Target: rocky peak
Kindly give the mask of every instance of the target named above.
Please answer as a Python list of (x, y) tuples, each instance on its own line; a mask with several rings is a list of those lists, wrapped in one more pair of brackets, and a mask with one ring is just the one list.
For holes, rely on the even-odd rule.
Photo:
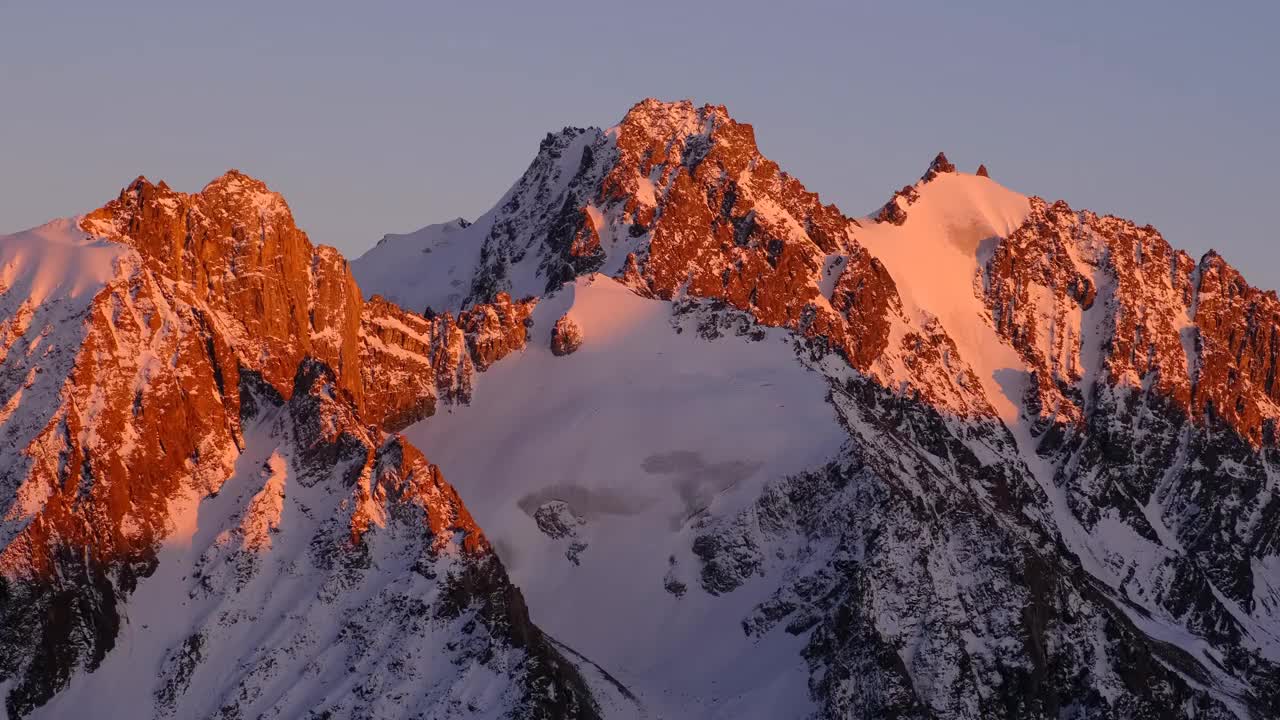
[(699, 107), (690, 100), (664, 101), (654, 98), (646, 98), (630, 108), (618, 126), (619, 134), (623, 131), (645, 135), (654, 140), (674, 140), (688, 136), (708, 133), (716, 123), (730, 120), (726, 107), (719, 105), (705, 104)]
[[(498, 301), (499, 294), (543, 294), (584, 273), (599, 272), (621, 279), (642, 294), (669, 299), (682, 292), (691, 297), (722, 300), (766, 324), (793, 328), (838, 347), (863, 368), (876, 359), (887, 342), (887, 319), (897, 294), (873, 260), (860, 251), (851, 231), (857, 224), (760, 153), (752, 126), (734, 120), (722, 106), (645, 100), (632, 107), (618, 125), (605, 132), (570, 128), (545, 140), (525, 175), (486, 217), (467, 230), (484, 235), (467, 241), (481, 245), (479, 261), (465, 306)], [(841, 298), (880, 298), (884, 303), (832, 305), (836, 285)]]
[[(624, 189), (620, 212), (602, 213), (647, 230), (648, 243), (636, 249), (636, 272), (629, 271), (630, 262), (619, 262), (615, 275), (634, 285), (638, 273), (649, 294), (668, 299), (681, 292), (690, 297), (720, 300), (766, 324), (796, 329), (842, 350), (850, 360), (865, 370), (887, 343), (886, 316), (893, 302), (833, 306), (843, 284), (848, 295), (884, 299), (897, 294), (861, 251), (850, 230), (857, 225), (832, 205), (828, 205), (759, 151), (752, 126), (732, 119), (722, 107), (646, 102), (632, 111), (642, 122), (624, 121), (618, 132), (619, 157), (606, 180), (606, 197)], [(839, 268), (839, 282), (822, 281), (823, 273)], [(827, 296), (819, 290), (823, 284), (835, 287)], [(850, 262), (832, 265), (837, 256)]]
[(81, 227), (87, 232), (136, 247), (156, 276), (192, 288), (196, 301), (208, 305), (236, 354), (284, 395), (289, 393), (294, 370), (305, 355), (314, 355), (336, 368), (359, 403), (362, 395), (356, 352), (361, 296), (341, 255), (331, 248), (316, 248), (296, 225), (286, 202), (263, 182), (232, 169), (195, 193), (181, 193), (139, 177), (115, 199), (81, 219)]
[(989, 177), (988, 169), (984, 164), (980, 164), (977, 169), (975, 174), (980, 177)]
[(895, 192), (888, 202), (879, 209), (873, 216), (876, 222), (902, 226), (908, 218), (908, 208), (918, 201), (921, 187), (943, 174), (952, 174), (956, 173), (956, 167), (948, 160), (943, 152), (939, 152), (935, 157), (922, 177), (915, 185), (908, 185)]
[(922, 176), (921, 181), (926, 183), (932, 180), (940, 174), (955, 173), (956, 169), (955, 165), (951, 163), (943, 152), (939, 152), (930, 164), (925, 174)]
[[(722, 106), (703, 105), (700, 109), (688, 100), (665, 102), (650, 98), (633, 106), (614, 130), (618, 159), (604, 180), (601, 190), (602, 200), (625, 200), (624, 219), (640, 229), (651, 224), (659, 201), (653, 189), (669, 183), (679, 168), (696, 166), (705, 154), (710, 134), (716, 126), (729, 120), (727, 112)], [(655, 168), (660, 174), (654, 177)]]
[(1195, 280), (1194, 309), (1195, 345), (1199, 350), (1193, 400), (1195, 407), (1211, 421), (1221, 421), (1257, 446), (1266, 442), (1266, 426), (1280, 420), (1280, 384), (1274, 381), (1280, 370), (1280, 301), (1274, 291), (1264, 291), (1250, 285), (1239, 271), (1211, 249), (1198, 263), (1193, 278), (1189, 268), (1185, 271), (1188, 284)]
[[(349, 568), (360, 568), (366, 531), (400, 517), (399, 539), (415, 542), (429, 536), (435, 549), (455, 542), (486, 574), (453, 593), (458, 615), (473, 604), (498, 602), (501, 621), (537, 637), (504, 573), (453, 491), (426, 461), (399, 438), (391, 443), (402, 463), (383, 462), (374, 473), (376, 451), (384, 445), (382, 422), (412, 422), (432, 412), (437, 379), (469, 390), (472, 362), (464, 334), (447, 315), (439, 320), (435, 345), (416, 347), (411, 315), (393, 306), (369, 317), (345, 261), (335, 249), (311, 246), (277, 195), (246, 175), (229, 173), (193, 195), (139, 177), (107, 205), (80, 220), (81, 229), (138, 250), (128, 256), (81, 307), (52, 309), (68, 316), (56, 326), (37, 326), (53, 352), (26, 353), (36, 364), (27, 374), (0, 373), (0, 389), (10, 401), (0, 419), (0, 432), (10, 450), (0, 471), (0, 490), (9, 498), (0, 554), (0, 625), (31, 628), (30, 635), (0, 637), (8, 710), (22, 717), (65, 687), (73, 673), (97, 670), (130, 620), (126, 608), (139, 580), (156, 572), (165, 539), (195, 524), (198, 502), (216, 496), (242, 467), (268, 466), (241, 523), (220, 534), (205, 573), (180, 573), (197, 585), (191, 597), (212, 592), (232, 603), (254, 602), (239, 595), (281, 526), (280, 507), (297, 493), (323, 493), (337, 507), (366, 511), (361, 517), (320, 518), (301, 510), (303, 545)], [(491, 353), (508, 352), (524, 336), (523, 305), (508, 302), (475, 322)], [(415, 370), (398, 395), (364, 402), (364, 387), (397, 378), (388, 358), (416, 358), (441, 374), (426, 374), (427, 390)], [(391, 328), (376, 353), (362, 353), (363, 323), (382, 320)], [(280, 457), (243, 460), (256, 439), (285, 444)], [(1, 360), (25, 327), (0, 322)], [(529, 640), (497, 627), (490, 634), (505, 646)], [(6, 268), (21, 277), (41, 271), (24, 260)], [(105, 242), (68, 246), (66, 252), (101, 253)], [(327, 537), (348, 520), (352, 532)], [(553, 649), (538, 647), (544, 659), (558, 659)], [(32, 385), (47, 375), (57, 382)]]
[(265, 182), (232, 168), (206, 185), (199, 194), (207, 199), (207, 207), (229, 214), (233, 221), (253, 223), (255, 219), (268, 223), (278, 217), (286, 226), (295, 226), (292, 214), (282, 195), (269, 189)]
[[(268, 230), (287, 236), (291, 243), (309, 250), (311, 245), (295, 224), (291, 213), (282, 196), (270, 190), (264, 182), (233, 169), (210, 182), (200, 192), (191, 194), (175, 192), (163, 181), (153, 184), (144, 176), (140, 176), (122, 190), (118, 198), (83, 218), (82, 227), (89, 233), (133, 245), (145, 255), (164, 262), (181, 258), (182, 254), (175, 244), (183, 239), (170, 236), (181, 222), (206, 230), (196, 238), (199, 242), (219, 244), (233, 241), (243, 242), (256, 232), (262, 242), (266, 243)], [(194, 213), (200, 217), (188, 219), (182, 217)]]

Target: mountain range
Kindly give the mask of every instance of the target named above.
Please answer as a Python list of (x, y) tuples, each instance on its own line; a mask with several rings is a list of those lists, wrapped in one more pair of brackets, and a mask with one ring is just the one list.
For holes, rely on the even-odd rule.
[(1212, 251), (1198, 260), (1169, 245), (1155, 228), (1021, 194), (937, 156), (923, 175), (866, 216), (846, 216), (759, 152), (752, 129), (717, 106), (648, 99), (610, 128), (570, 128), (545, 136), (527, 170), (487, 213), (385, 237), (355, 261), (307, 239), (281, 195), (234, 169), (192, 194), (138, 177), (101, 208), (0, 239), (0, 691), (10, 718), (1180, 718), (1280, 717), (1280, 385), (1280, 303)]

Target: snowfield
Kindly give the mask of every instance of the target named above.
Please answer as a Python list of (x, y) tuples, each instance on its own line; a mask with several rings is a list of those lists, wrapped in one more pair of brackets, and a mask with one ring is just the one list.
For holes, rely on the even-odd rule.
[[(760, 641), (745, 637), (741, 619), (773, 589), (765, 579), (722, 597), (709, 596), (697, 586), (698, 559), (688, 550), (701, 515), (731, 516), (756, 499), (765, 481), (820, 465), (836, 453), (846, 437), (825, 397), (826, 381), (798, 364), (786, 333), (771, 330), (761, 342), (735, 336), (709, 341), (691, 331), (675, 332), (670, 303), (642, 298), (610, 278), (598, 275), (582, 278), (539, 303), (528, 348), (500, 362), (482, 376), (476, 401), (427, 419), (405, 432), (443, 471), (493, 541), (514, 582), (523, 589), (535, 620), (552, 636), (592, 659), (635, 693), (654, 717), (775, 717), (796, 715), (809, 702), (799, 640), (779, 633)], [(583, 330), (582, 348), (558, 358), (549, 350), (550, 328), (566, 312)], [(556, 539), (540, 529), (534, 516), (542, 506), (563, 512), (572, 534)], [(679, 597), (663, 585), (680, 581), (688, 590)]]

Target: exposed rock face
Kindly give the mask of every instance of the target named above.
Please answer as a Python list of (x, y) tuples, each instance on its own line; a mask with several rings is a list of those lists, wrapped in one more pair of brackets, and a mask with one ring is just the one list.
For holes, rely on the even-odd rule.
[(1152, 555), (1147, 561), (1108, 555), (1106, 561), (1128, 571), (1125, 586), (1133, 593), (1153, 598), (1163, 611), (1216, 642), (1231, 644), (1227, 668), (1260, 681), (1259, 692), (1275, 697), (1275, 685), (1260, 682), (1275, 671), (1275, 658), (1249, 650), (1261, 628), (1274, 622), (1273, 581), (1263, 569), (1275, 543), (1270, 521), (1280, 509), (1269, 490), (1266, 466), (1273, 452), (1275, 408), (1269, 378), (1277, 321), (1275, 294), (1253, 290), (1215, 253), (1198, 262), (1171, 247), (1153, 228), (1033, 199), (1033, 210), (1025, 225), (998, 245), (986, 269), (986, 299), (997, 327), (1026, 358), (1036, 377), (1024, 409), (1032, 419), (1039, 454), (1055, 467), (1054, 484), (1064, 492), (1073, 517), (1089, 533), (1117, 535), (1103, 526), (1116, 522)]
[(987, 168), (984, 164), (980, 164), (977, 169), (975, 174), (980, 177), (989, 177), (989, 173)]
[(437, 400), (452, 403), (469, 403), (472, 396), (473, 376), (508, 354), (524, 347), (527, 340), (527, 321), (534, 305), (532, 301), (514, 302), (503, 292), (493, 304), (478, 305), (460, 313), (456, 320), (449, 311), (429, 318), (405, 311), (377, 296), (365, 303), (361, 328), (362, 370), (369, 412), (383, 428), (398, 430), (433, 414)]
[[(431, 306), (438, 312), (497, 302), (500, 294), (542, 294), (579, 275), (597, 271), (618, 278), (641, 293), (671, 300), (682, 290), (697, 297), (716, 297), (753, 314), (764, 324), (792, 328), (841, 349), (859, 368), (870, 369), (888, 343), (889, 315), (895, 312), (892, 286), (871, 284), (886, 277), (849, 234), (856, 224), (758, 152), (751, 126), (731, 120), (723, 108), (647, 100), (635, 106), (617, 128), (608, 130), (570, 128), (548, 136), (525, 174), (491, 212), (448, 241), (454, 246), (472, 241), (481, 247), (476, 268), (457, 270), (457, 277), (471, 277), (471, 292), (454, 307)], [(839, 285), (837, 268), (872, 269)], [(886, 302), (853, 304), (851, 298), (875, 296)]]
[(568, 315), (564, 315), (556, 322), (552, 330), (551, 339), (551, 348), (553, 353), (558, 356), (571, 354), (580, 348), (583, 341), (582, 332), (578, 325)]
[(367, 404), (372, 416), (381, 418), (381, 425), (391, 430), (397, 430), (434, 413), (439, 395), (454, 399), (470, 396), (472, 365), (465, 347), (465, 337), (450, 317), (438, 316), (430, 320), (402, 309), (376, 296), (364, 303), (361, 342), (363, 383), (367, 390)]
[(533, 518), (541, 532), (553, 540), (562, 540), (566, 546), (565, 558), (574, 565), (579, 565), (581, 561), (581, 554), (588, 548), (588, 544), (579, 539), (578, 529), (585, 524), (585, 520), (576, 514), (566, 502), (559, 500), (550, 500), (537, 507), (533, 514)]
[(837, 287), (834, 294), (848, 297), (852, 292), (892, 298), (896, 291), (874, 272), (874, 263), (850, 238), (851, 222), (833, 206), (827, 205), (757, 151), (752, 127), (732, 121), (722, 107), (667, 106), (649, 101), (633, 108), (619, 127), (619, 145), (634, 144), (665, 148), (662, 154), (649, 152), (643, 162), (632, 165), (627, 151), (612, 171), (605, 192), (631, 183), (620, 178), (654, 178), (661, 198), (646, 252), (639, 253), (642, 274), (654, 296), (671, 299), (681, 290), (695, 297), (717, 298), (751, 314), (764, 324), (791, 328), (812, 336), (821, 336), (866, 370), (886, 342), (891, 302), (836, 308), (820, 287), (828, 256), (850, 256), (842, 274), (871, 268), (854, 286)]
[(483, 233), (479, 266), (473, 271), (470, 292), (463, 304), (467, 306), (495, 301), (500, 292), (519, 295), (543, 293), (578, 275), (599, 270), (605, 258), (599, 230), (587, 204), (599, 187), (600, 177), (613, 160), (613, 148), (599, 129), (568, 128), (560, 133), (546, 136), (532, 165), (485, 222), (475, 224), (474, 233)]
[(926, 173), (922, 176), (921, 181), (926, 183), (932, 180), (941, 174), (950, 173), (956, 173), (956, 166), (948, 160), (943, 152), (939, 152), (930, 165)]
[[(381, 301), (366, 309), (344, 258), (333, 248), (313, 246), (295, 223), (284, 199), (261, 182), (232, 169), (196, 194), (178, 193), (139, 177), (114, 201), (85, 217), (81, 224), (89, 233), (131, 245), (158, 274), (190, 285), (193, 301), (207, 303), (231, 353), (249, 360), (247, 365), (286, 396), (292, 370), (304, 356), (315, 356), (338, 370), (358, 405), (372, 420), (395, 430), (431, 414), (435, 398), (468, 401), (474, 367), (459, 354), (461, 336), (467, 337), (466, 348), (479, 370), (525, 343), (523, 323), (532, 306), (498, 296), (492, 306), (478, 305), (457, 319), (439, 317), (428, 328), (419, 317)], [(370, 387), (375, 399), (366, 406), (365, 387)], [(432, 373), (416, 372), (426, 365)], [(435, 378), (434, 387), (422, 379)]]
[(341, 255), (329, 248), (316, 249), (296, 226), (285, 200), (261, 182), (232, 169), (195, 194), (179, 193), (139, 177), (112, 202), (85, 217), (81, 224), (87, 232), (133, 246), (155, 274), (190, 285), (193, 301), (211, 304), (218, 312), (215, 321), (238, 355), (251, 359), (251, 367), (284, 393), (301, 358), (312, 354), (337, 369), (360, 403), (362, 397), (356, 337), (360, 321), (360, 294)]
[[(121, 622), (116, 607), (139, 579), (155, 571), (157, 546), (170, 529), (169, 501), (184, 491), (212, 492), (231, 471), (241, 440), (237, 366), (225, 340), (186, 294), (187, 288), (159, 277), (131, 252), (124, 258), (125, 272), (96, 294), (86, 313), (57, 324), (69, 328), (74, 320), (83, 334), (72, 367), (50, 365), (49, 372), (65, 371), (47, 395), (24, 395), (21, 378), (7, 377), (4, 394), (15, 406), (5, 420), (18, 419), (26, 412), (39, 413), (45, 422), (17, 454), (6, 455), (4, 542), (0, 555), (5, 591), (0, 609), (6, 627), (23, 631), (7, 633), (3, 640), (4, 677), (14, 683), (6, 701), (10, 715), (21, 715), (50, 698), (78, 667), (95, 668), (113, 646)], [(55, 347), (78, 338), (54, 335), (47, 341)]]
[[(360, 562), (362, 538), (392, 517), (416, 516), (422, 551), (433, 557), (454, 542), (460, 546), (449, 618), (476, 612), (485, 620), (484, 641), (513, 655), (494, 667), (511, 689), (504, 697), (542, 717), (593, 716), (594, 705), (576, 673), (529, 623), (523, 602), (448, 484), (402, 439), (383, 440), (361, 417), (394, 427), (429, 415), (442, 387), (448, 399), (469, 397), (473, 352), (491, 360), (523, 344), (527, 304), (474, 309), (466, 331), (446, 317), (431, 323), (384, 304), (364, 305), (342, 257), (330, 248), (314, 248), (294, 225), (285, 202), (259, 182), (233, 171), (191, 196), (140, 179), (78, 225), (104, 241), (89, 241), (75, 228), (66, 250), (69, 260), (47, 272), (18, 257), (0, 289), (0, 303), (15, 310), (3, 323), (3, 435), (15, 444), (0, 466), (5, 513), (0, 539), (0, 614), (7, 629), (0, 637), (0, 675), (10, 716), (22, 716), (51, 699), (76, 673), (96, 670), (107, 660), (122, 628), (136, 634), (122, 615), (140, 581), (157, 573), (164, 541), (189, 522), (198, 500), (218, 494), (247, 449), (246, 424), (283, 403), (290, 419), (281, 440), (303, 487), (355, 492), (346, 531), (329, 533), (332, 563)], [(201, 630), (178, 659), (155, 712), (183, 706), (183, 688), (217, 639)], [(71, 294), (44, 296), (42, 273), (72, 271), (98, 252), (111, 252), (112, 262), (91, 295), (69, 280), (54, 284)], [(268, 548), (279, 519), (245, 532), (246, 546)], [(417, 361), (437, 369), (426, 384), (402, 382)], [(246, 578), (207, 579), (210, 592), (236, 593)], [(227, 686), (226, 708), (260, 707)], [(289, 502), (289, 493), (265, 488), (262, 507)], [(363, 712), (357, 702), (334, 711), (341, 717)]]
[[(894, 195), (874, 216), (875, 222), (889, 223), (900, 226), (906, 222), (908, 216), (907, 209), (919, 199), (919, 185), (927, 184), (942, 174), (956, 173), (955, 165), (948, 161), (944, 153), (939, 152), (922, 176), (917, 186), (908, 185), (897, 191)], [(981, 167), (978, 174), (985, 174), (985, 167)]]
[(458, 325), (465, 333), (470, 354), (477, 368), (483, 371), (510, 353), (523, 348), (527, 340), (527, 328), (535, 300), (529, 299), (514, 303), (507, 293), (498, 293), (493, 302), (474, 306), (459, 314)]
[(907, 221), (907, 208), (917, 200), (919, 194), (913, 186), (905, 186), (900, 190), (895, 192), (894, 196), (876, 213), (875, 218), (876, 222), (882, 222), (900, 226)]
[(1280, 386), (1276, 382), (1280, 324), (1280, 304), (1274, 290), (1263, 291), (1249, 286), (1240, 273), (1212, 250), (1200, 262), (1195, 271), (1195, 290), (1192, 295), (1195, 346), (1201, 350), (1192, 397), (1194, 408), (1209, 417), (1219, 419), (1255, 444), (1274, 444), (1274, 435), (1268, 440), (1267, 424), (1277, 418), (1276, 402), (1280, 399)]
[(751, 314), (762, 324), (791, 328), (829, 344), (844, 354), (855, 367), (868, 371), (887, 345), (890, 317), (897, 309), (896, 291), (884, 270), (851, 237), (856, 223), (825, 203), (757, 151), (752, 126), (733, 121), (722, 107), (646, 101), (632, 108), (617, 129), (618, 159), (606, 177), (600, 194), (601, 216), (631, 228), (630, 234), (648, 238), (648, 244), (636, 248), (634, 270), (629, 259), (620, 277), (642, 281), (647, 294), (670, 299), (680, 291), (696, 297), (716, 298)]

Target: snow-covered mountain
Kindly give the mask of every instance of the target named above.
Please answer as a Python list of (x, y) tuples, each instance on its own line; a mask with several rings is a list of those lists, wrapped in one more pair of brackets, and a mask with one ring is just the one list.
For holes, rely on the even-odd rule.
[[(472, 401), (409, 427), (407, 435), (441, 458), (548, 629), (607, 668), (658, 717), (1266, 717), (1280, 712), (1276, 479), (1273, 474), (1278, 312), (1275, 295), (1252, 289), (1216, 254), (1197, 262), (1170, 247), (1154, 229), (1021, 195), (980, 174), (962, 174), (940, 154), (921, 178), (868, 217), (849, 217), (820, 200), (758, 152), (750, 127), (717, 107), (647, 100), (611, 129), (570, 129), (548, 137), (524, 177), (482, 218), (385, 238), (352, 266), (361, 288), (430, 312), (465, 310), (505, 292), (538, 297), (530, 345), (478, 378)], [(551, 351), (562, 316), (580, 348), (567, 357)], [(502, 439), (498, 453), (465, 441), (480, 436)]]
[(1262, 718), (1280, 715), (1280, 505), (1276, 485), (1280, 303), (1211, 253), (1197, 263), (1147, 227), (1022, 195), (937, 157), (921, 179), (863, 218), (826, 204), (758, 151), (752, 130), (719, 107), (644, 100), (613, 129), (568, 129), (545, 138), (528, 170), (486, 215), (386, 237), (349, 267), (335, 250), (310, 245), (279, 196), (234, 170), (193, 195), (139, 179), (99, 211), (0, 240), (0, 533), (0, 678), (10, 716), (213, 717), (1004, 718)]
[[(0, 681), (9, 717), (597, 717), (597, 705), (581, 673), (529, 619), (524, 601), (454, 490), (412, 444), (385, 429), (431, 412), (438, 388), (449, 393), (469, 384), (472, 339), (456, 324), (432, 323), (361, 298), (343, 259), (333, 249), (312, 247), (278, 194), (233, 170), (193, 196), (139, 179), (99, 211), (0, 240), (0, 362), (3, 518), (0, 557)], [(515, 310), (486, 309), (499, 324)]]

